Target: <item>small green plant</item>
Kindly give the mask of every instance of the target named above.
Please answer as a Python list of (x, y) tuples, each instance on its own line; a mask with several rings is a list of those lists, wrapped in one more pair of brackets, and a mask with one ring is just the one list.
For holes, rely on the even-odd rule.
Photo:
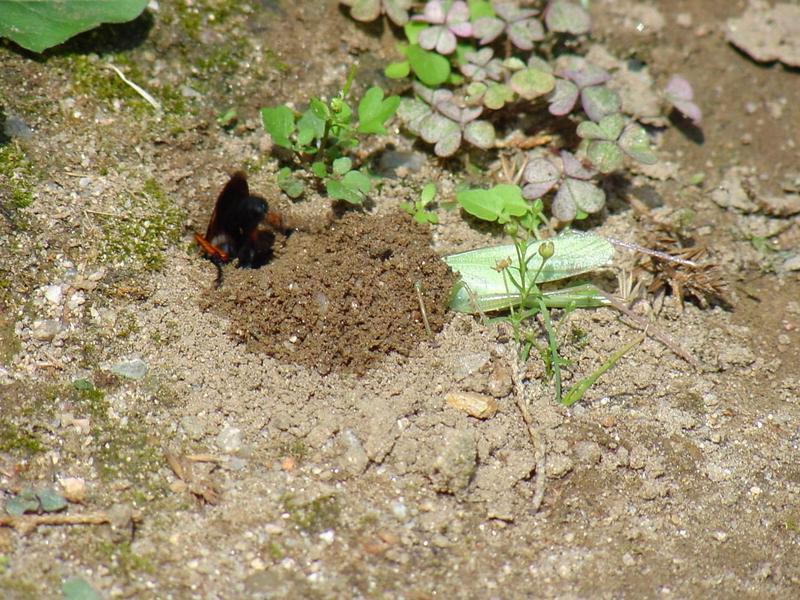
[(417, 200), (413, 202), (402, 202), (400, 205), (401, 209), (413, 216), (416, 221), (421, 224), (429, 223), (432, 224), (438, 224), (438, 216), (427, 208), (434, 200), (437, 192), (435, 184), (429, 183), (423, 187)]
[[(550, 213), (561, 226), (602, 210), (606, 199), (599, 182), (603, 176), (622, 169), (626, 158), (651, 165), (657, 159), (650, 147), (649, 133), (636, 121), (639, 117), (634, 108), (623, 105), (621, 96), (610, 83), (614, 74), (567, 49), (580, 47), (575, 38), (590, 34), (591, 20), (585, 3), (574, 0), (553, 0), (533, 4), (516, 0), (430, 0), (423, 3), (402, 3), (402, 13), (396, 0), (342, 0), (352, 7), (352, 17), (362, 21), (374, 20), (386, 12), (406, 37), (397, 47), (402, 59), (387, 66), (384, 74), (395, 79), (410, 78), (414, 95), (404, 98), (397, 113), (407, 130), (433, 146), (434, 155), (447, 158), (463, 150), (462, 140), (486, 152), (500, 146), (510, 150), (519, 164), (525, 151), (538, 144), (516, 146), (512, 139), (524, 130), (544, 131), (545, 142), (563, 143), (565, 136), (547, 136), (547, 131), (562, 128), (547, 122), (547, 112), (554, 117), (574, 116), (579, 125), (576, 133), (581, 141), (577, 148), (551, 147), (554, 153), (571, 153), (582, 172), (569, 165), (553, 164), (558, 169), (545, 193), (554, 192)], [(687, 80), (675, 76), (661, 93), (664, 105), (699, 123), (700, 109), (693, 101), (693, 92)], [(530, 199), (530, 185), (524, 196)]]
[(273, 143), (292, 152), (296, 163), (291, 167), (283, 167), (278, 174), (278, 185), (289, 197), (296, 198), (304, 194), (305, 186), (300, 170), (316, 177), (323, 185), (329, 197), (353, 204), (361, 204), (371, 188), (371, 181), (364, 169), (356, 169), (351, 158), (346, 155), (358, 146), (358, 134), (386, 134), (385, 124), (395, 113), (401, 100), (396, 96), (384, 97), (384, 91), (378, 87), (370, 87), (359, 102), (355, 113), (348, 102), (348, 98), (355, 74), (355, 66), (350, 71), (346, 82), (339, 94), (328, 102), (316, 97), (311, 98), (308, 108), (301, 114), (284, 105), (261, 109), (262, 122), (266, 131), (271, 135)]

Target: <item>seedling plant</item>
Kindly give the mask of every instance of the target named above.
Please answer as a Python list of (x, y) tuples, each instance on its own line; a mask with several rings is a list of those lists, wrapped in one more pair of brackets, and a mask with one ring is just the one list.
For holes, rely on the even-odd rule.
[(320, 182), (331, 199), (340, 200), (357, 205), (363, 203), (372, 186), (372, 182), (365, 168), (358, 169), (348, 154), (357, 147), (359, 134), (386, 134), (384, 124), (395, 114), (401, 99), (396, 96), (385, 97), (382, 88), (370, 87), (359, 101), (355, 115), (348, 100), (356, 70), (352, 66), (342, 91), (328, 102), (316, 97), (311, 98), (307, 109), (300, 114), (285, 105), (261, 109), (262, 121), (266, 131), (271, 135), (274, 144), (291, 152), (293, 157), (292, 166), (285, 166), (278, 171), (278, 186), (291, 198), (297, 198), (306, 191), (302, 174), (313, 175)]
[(435, 199), (437, 191), (434, 183), (429, 183), (424, 186), (419, 195), (418, 199), (413, 202), (401, 202), (400, 208), (406, 212), (414, 218), (416, 222), (423, 224), (427, 223), (432, 224), (438, 224), (438, 216), (428, 208)]

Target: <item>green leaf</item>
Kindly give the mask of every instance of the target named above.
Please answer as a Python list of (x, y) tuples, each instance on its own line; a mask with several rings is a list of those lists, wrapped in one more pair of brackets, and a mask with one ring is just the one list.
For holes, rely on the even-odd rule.
[(371, 189), (372, 183), (369, 177), (359, 171), (350, 171), (343, 177), (342, 182), (348, 188), (359, 192), (365, 196)]
[(328, 194), (332, 199), (343, 200), (352, 204), (359, 204), (363, 203), (365, 196), (370, 190), (371, 186), (371, 182), (368, 177), (357, 171), (350, 171), (340, 180), (331, 179), (326, 180), (326, 190)]
[(487, 0), (468, 0), (468, 4), (470, 16), (470, 20), (473, 22), (479, 18), (484, 17), (494, 17), (495, 13), (489, 1)]
[(410, 44), (418, 44), (418, 39), (419, 33), (425, 29), (427, 29), (429, 25), (427, 23), (415, 21), (408, 21), (404, 26), (404, 32)]
[(321, 140), (324, 135), (326, 122), (313, 108), (309, 108), (301, 117), (297, 123), (298, 132), (297, 137), (298, 143), (303, 146), (309, 146), (313, 140)]
[(289, 149), (293, 148), (292, 144), (289, 137), (295, 130), (294, 112), (285, 105), (275, 107), (267, 107), (261, 109), (262, 122), (265, 130), (269, 133), (272, 138), (273, 142), (279, 146)]
[(578, 126), (577, 131), (578, 136), (584, 139), (593, 140), (598, 140), (613, 141), (617, 140), (624, 126), (624, 119), (622, 115), (618, 113), (604, 117), (597, 123), (590, 121), (581, 122)]
[(424, 206), (432, 202), (437, 192), (435, 183), (430, 182), (424, 186), (420, 194), (420, 200)]
[(102, 600), (102, 596), (83, 578), (79, 576), (75, 576), (66, 580), (62, 585), (62, 593), (64, 600)]
[(481, 149), (488, 149), (494, 147), (496, 138), (495, 130), (491, 122), (480, 120), (467, 124), (464, 130), (464, 138), (470, 143)]
[(640, 125), (636, 123), (631, 123), (625, 129), (619, 139), (619, 144), (624, 152), (639, 162), (646, 164), (656, 164), (657, 158), (650, 145), (648, 136), (644, 128)]
[(29, 512), (34, 512), (38, 510), (40, 505), (38, 499), (32, 490), (28, 489), (21, 492), (15, 496), (7, 500), (4, 507), (6, 512), (12, 516), (20, 516)]
[(326, 166), (323, 161), (317, 161), (311, 164), (311, 169), (312, 173), (320, 179), (324, 179), (328, 174)]
[(594, 167), (602, 173), (610, 173), (623, 167), (624, 158), (623, 154), (616, 142), (601, 140), (593, 140), (588, 145), (586, 149), (586, 155)]
[(337, 159), (333, 161), (332, 166), (333, 173), (337, 175), (343, 175), (347, 173), (351, 170), (352, 166), (352, 160), (347, 157), (343, 157)]
[(526, 68), (513, 74), (510, 80), (510, 85), (513, 90), (523, 98), (530, 100), (546, 94), (552, 91), (555, 86), (555, 77), (550, 73), (532, 68)]
[(50, 488), (46, 488), (36, 492), (36, 495), (41, 504), (41, 507), (44, 512), (57, 512), (62, 510), (67, 507), (67, 501), (61, 494)]
[(523, 198), (519, 186), (508, 184), (500, 184), (488, 190), (480, 189), (470, 189), (457, 192), (456, 199), (468, 213), (480, 219), (494, 222), (505, 223), (513, 216), (521, 217), (528, 211), (529, 205)]
[(134, 20), (147, 6), (149, 0), (117, 0), (101, 2), (94, 0), (33, 1), (29, 0), (2, 0), (0, 7), (2, 14), (0, 18), (0, 37), (7, 37), (24, 48), (39, 53), (46, 49), (60, 44), (77, 34), (91, 29), (103, 23), (120, 23)]
[(305, 190), (303, 183), (295, 177), (289, 167), (282, 167), (277, 174), (277, 181), (279, 188), (291, 198), (295, 199), (301, 196)]
[(505, 103), (513, 101), (514, 97), (514, 91), (505, 84), (495, 83), (491, 83), (485, 93), (483, 100), (483, 105), (492, 110), (497, 110), (503, 107)]
[(406, 55), (409, 61), (410, 66), (415, 75), (421, 82), (430, 87), (434, 87), (446, 82), (450, 74), (450, 62), (444, 57), (434, 52), (430, 52), (423, 49), (417, 44), (412, 44), (406, 50)]
[(384, 69), (384, 73), (387, 78), (394, 79), (402, 79), (408, 76), (410, 72), (410, 63), (406, 59), (406, 61), (391, 63)]
[(398, 109), (400, 102), (400, 96), (391, 96), (384, 99), (384, 93), (382, 89), (378, 87), (371, 87), (367, 91), (359, 103), (358, 107), (359, 125), (357, 131), (361, 133), (386, 134), (384, 123), (390, 119)]

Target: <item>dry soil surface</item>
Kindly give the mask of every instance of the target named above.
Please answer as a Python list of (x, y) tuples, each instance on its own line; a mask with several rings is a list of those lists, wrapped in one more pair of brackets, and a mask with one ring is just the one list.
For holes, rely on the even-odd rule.
[[(398, 205), (434, 179), (446, 201), (467, 173), (461, 160), (439, 161), (397, 130), (372, 151), (377, 171), (399, 156), (406, 162), (371, 198), (366, 211), (339, 219), (321, 197), (293, 204), (281, 198), (257, 108), (335, 92), (355, 59), (361, 63), (356, 89), (381, 80), (381, 67), (396, 56), (391, 30), (355, 25), (335, 2), (162, 1), (136, 22), (87, 34), (41, 57), (0, 45), (0, 103), (6, 116), (0, 168), (0, 501), (29, 488), (61, 490), (72, 501), (56, 518), (85, 524), (41, 524), (0, 516), (0, 597), (57, 599), (67, 578), (81, 576), (105, 597), (168, 598), (788, 598), (800, 595), (800, 309), (797, 265), (798, 216), (779, 214), (772, 199), (798, 191), (800, 75), (778, 63), (758, 65), (724, 41), (725, 20), (744, 12), (745, 2), (596, 0), (593, 57), (646, 68), (658, 83), (677, 71), (693, 81), (705, 117), (699, 129), (678, 120), (658, 136), (661, 165), (610, 180), (608, 210), (589, 224), (605, 236), (653, 244), (653, 220), (680, 221), (692, 238), (706, 246), (728, 285), (729, 306), (644, 294), (633, 307), (697, 358), (697, 368), (649, 337), (568, 409), (556, 403), (536, 357), (519, 371), (509, 328), (441, 310), (449, 283), (435, 256), (505, 241), (500, 234), (439, 207), (440, 226), (423, 227), (398, 217)], [(198, 254), (191, 233), (204, 230), (216, 194), (233, 170), (245, 168), (252, 187), (301, 222), (327, 225), (293, 233), (270, 265), (257, 271), (226, 268), (221, 286), (214, 290), (215, 268)], [(616, 311), (603, 308), (558, 317), (567, 386), (587, 375), (640, 331)], [(497, 402), (497, 414), (480, 420), (447, 405), (445, 396), (466, 391)], [(107, 68), (114, 62), (165, 104), (160, 116)], [(240, 120), (231, 131), (218, 126), (214, 117), (234, 105)], [(519, 410), (520, 402), (530, 408), (532, 437)], [(630, 267), (635, 256), (620, 251), (617, 265)], [(433, 333), (425, 333), (421, 305), (425, 306)]]

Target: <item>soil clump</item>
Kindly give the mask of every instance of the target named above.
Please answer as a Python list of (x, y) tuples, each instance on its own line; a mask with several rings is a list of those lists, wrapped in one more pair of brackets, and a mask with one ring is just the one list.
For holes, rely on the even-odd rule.
[(385, 216), (374, 216), (350, 213), (319, 234), (298, 231), (289, 238), (274, 261), (259, 270), (226, 268), (224, 283), (207, 297), (203, 303), (231, 320), (231, 333), (246, 343), (249, 350), (263, 352), (277, 359), (314, 368), (324, 374), (334, 371), (363, 373), (392, 351), (408, 357), (421, 342), (431, 339), (426, 330), (416, 286), (418, 282), (429, 325), (434, 334), (443, 328), (448, 297), (456, 278), (431, 248), (429, 229), (413, 222), (408, 216), (398, 213)]

